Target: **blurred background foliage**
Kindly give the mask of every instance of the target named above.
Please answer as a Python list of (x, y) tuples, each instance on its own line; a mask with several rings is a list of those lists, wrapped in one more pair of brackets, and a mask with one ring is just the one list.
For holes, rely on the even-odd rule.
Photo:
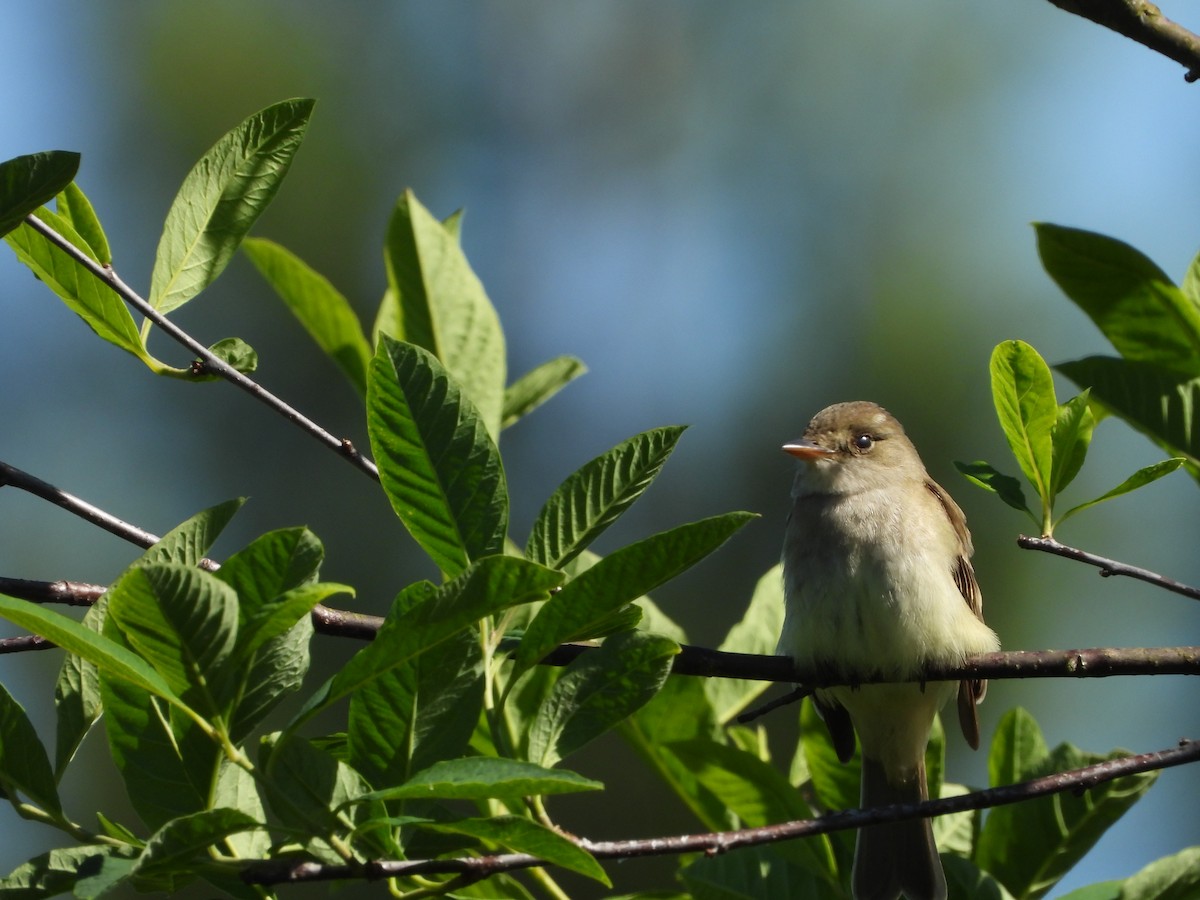
[[(1021, 337), (1053, 362), (1107, 350), (1104, 340), (1040, 270), (1029, 221), (1044, 220), (1104, 232), (1134, 244), (1178, 280), (1200, 244), (1199, 87), (1185, 84), (1178, 66), (1043, 1), (901, 4), (535, 2), (78, 4), (47, 0), (6, 10), (8, 79), (0, 95), (0, 159), (49, 148), (82, 151), (81, 183), (106, 225), (120, 274), (144, 291), (164, 214), (187, 169), (218, 137), (257, 109), (288, 96), (318, 97), (317, 113), (290, 177), (254, 233), (280, 241), (332, 280), (369, 321), (384, 287), (381, 245), (388, 212), (406, 186), (441, 217), (465, 205), (464, 246), (506, 325), (513, 377), (559, 352), (581, 356), (592, 372), (504, 437), (516, 538), (522, 540), (544, 498), (575, 467), (639, 430), (677, 422), (692, 426), (658, 484), (598, 549), (731, 508), (763, 513), (718, 555), (656, 596), (697, 643), (715, 645), (743, 611), (755, 579), (777, 559), (793, 465), (777, 448), (826, 403), (857, 398), (883, 402), (905, 423), (932, 472), (961, 502), (973, 528), (988, 619), (1009, 649), (1200, 643), (1192, 602), (1014, 547), (1023, 520), (957, 476), (952, 459), (1004, 459), (1005, 445), (991, 408), (986, 360), (997, 341)], [(228, 385), (191, 386), (160, 378), (98, 339), (6, 252), (0, 255), (0, 457), (160, 534), (196, 510), (237, 494), (253, 498), (217, 549), (226, 552), (268, 528), (307, 523), (327, 544), (326, 578), (358, 585), (357, 609), (381, 614), (400, 585), (431, 574), (372, 483)], [(259, 380), (331, 429), (366, 447), (363, 414), (353, 393), (242, 258), (177, 319), (205, 343), (238, 334), (260, 351)], [(1200, 707), (1183, 679), (994, 682), (984, 709), (985, 741), (1002, 710), (1021, 703), (1039, 719), (1049, 742), (1151, 750), (1200, 731)], [(1182, 473), (1070, 523), (1060, 539), (1198, 583), (1196, 490)], [(9, 576), (107, 582), (134, 556), (131, 548), (27, 496), (0, 491), (0, 571)], [(1200, 772), (1172, 770), (1059, 888), (1130, 875), (1148, 861), (1200, 839)], [(695, 826), (616, 738), (602, 742), (579, 766), (609, 782), (611, 800), (563, 803), (566, 825), (592, 837), (643, 836)], [(1096, 496), (1160, 453), (1112, 421), (1101, 426), (1077, 496)], [(57, 652), (0, 660), (0, 675), (47, 733)], [(51, 840), (2, 809), (0, 869), (8, 870)], [(78, 777), (76, 812), (110, 805), (116, 779)], [(671, 867), (632, 861), (614, 872), (618, 890), (662, 882)], [(952, 744), (951, 777), (983, 783), (983, 759)], [(780, 759), (789, 757), (793, 715), (769, 721)], [(354, 648), (318, 638), (326, 672)], [(186, 362), (160, 338), (151, 351), (174, 363)], [(100, 734), (84, 750), (104, 764)]]

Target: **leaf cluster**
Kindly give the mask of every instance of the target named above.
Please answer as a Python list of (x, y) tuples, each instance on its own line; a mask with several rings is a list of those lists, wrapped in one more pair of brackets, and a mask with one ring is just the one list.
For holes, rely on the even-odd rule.
[[(586, 371), (574, 357), (558, 357), (510, 381), (499, 317), (460, 247), (461, 213), (439, 221), (408, 191), (393, 208), (382, 249), (387, 287), (368, 328), (336, 287), (288, 249), (248, 233), (286, 174), (307, 127), (313, 101), (291, 99), (254, 114), (213, 146), (187, 175), (167, 215), (148, 292), (152, 309), (164, 316), (205, 291), (240, 248), (360, 398), (382, 492), (440, 578), (400, 585), (378, 635), (323, 685), (307, 685), (314, 606), (353, 588), (320, 580), (322, 543), (304, 527), (264, 533), (215, 567), (204, 558), (243, 501), (225, 502), (190, 517), (135, 560), (80, 622), (22, 600), (0, 596), (0, 615), (67, 650), (55, 688), (56, 742), (51, 755), (18, 702), (0, 687), (0, 787), (19, 815), (59, 830), (71, 845), (39, 855), (0, 880), (0, 897), (102, 896), (123, 887), (172, 892), (198, 879), (235, 897), (270, 895), (241, 877), (263, 860), (326, 863), (369, 874), (368, 861), (430, 859), (515, 851), (608, 886), (606, 870), (556, 824), (549, 808), (561, 794), (601, 791), (603, 784), (561, 765), (603, 734), (619, 733), (706, 829), (767, 825), (857, 805), (857, 767), (840, 765), (811, 708), (804, 706), (801, 741), (786, 776), (773, 764), (764, 731), (732, 722), (766, 688), (761, 682), (667, 678), (684, 633), (647, 595), (709, 556), (753, 517), (739, 511), (679, 525), (598, 556), (593, 543), (654, 483), (684, 431), (660, 427), (631, 437), (579, 467), (547, 499), (523, 543), (511, 535), (502, 433)], [(101, 267), (113, 258), (96, 213), (74, 182), (79, 156), (57, 152), (17, 158), (0, 166), (0, 223), (11, 248), (94, 332), (166, 376), (207, 381), (203, 367), (172, 368), (149, 354), (150, 322), (136, 323), (116, 294), (26, 218), (32, 215)], [(1041, 897), (1154, 779), (1138, 775), (1076, 797), (1052, 798), (994, 813), (947, 816), (936, 825), (956, 895)], [(993, 382), (1006, 433), (1050, 520), (1053, 500), (1081, 466), (1096, 418), (1086, 394), (1058, 407), (1048, 371), (1030, 347), (1013, 342), (993, 357)], [(837, 834), (681, 861), (679, 880), (690, 896), (846, 896), (853, 837)], [(99, 727), (139, 820), (79, 823), (58, 788), (83, 739)], [(994, 784), (1094, 760), (1071, 746), (1047, 751), (1030, 717), (1018, 711), (1007, 716), (989, 754)], [(392, 892), (423, 896), (563, 896), (544, 867), (525, 876), (499, 872), (481, 886), (468, 877), (417, 875), (393, 879)], [(773, 654), (783, 612), (778, 567), (765, 574), (721, 650)], [(1119, 885), (1131, 897), (1194, 869), (1181, 856)], [(551, 649), (574, 640), (600, 645), (561, 670), (538, 664)], [(211, 351), (243, 373), (258, 365), (254, 351), (233, 337)], [(963, 790), (942, 781), (944, 743), (939, 727), (927, 760), (932, 795)], [(1016, 481), (977, 467), (974, 478), (1024, 509)]]
[[(1038, 513), (1028, 507), (1020, 482), (985, 462), (955, 463), (967, 479), (1029, 515), (1047, 538), (1059, 523), (1081, 511), (1149, 484), (1182, 466), (1195, 478), (1200, 479), (1200, 431), (1197, 402), (1200, 385), (1200, 255), (1193, 262), (1179, 286), (1146, 256), (1123, 242), (1096, 233), (1043, 223), (1035, 226), (1042, 266), (1068, 297), (1095, 323), (1121, 356), (1095, 356), (1059, 364), (1055, 368), (1082, 388), (1082, 393), (1058, 405), (1050, 368), (1033, 348), (1020, 340), (998, 344), (991, 359), (992, 394), (998, 418), (1017, 463), (1041, 501)], [(1120, 418), (1159, 445), (1171, 457), (1138, 470), (1113, 489), (1056, 517), (1053, 506), (1060, 492), (1073, 480), (1082, 465), (1098, 421), (1109, 415)]]

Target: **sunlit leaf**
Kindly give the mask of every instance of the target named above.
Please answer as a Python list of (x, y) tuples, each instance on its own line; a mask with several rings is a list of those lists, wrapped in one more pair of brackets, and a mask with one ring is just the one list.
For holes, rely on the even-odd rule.
[(508, 428), (551, 398), (573, 380), (586, 373), (588, 367), (580, 360), (571, 356), (559, 356), (544, 363), (524, 375), (508, 387), (504, 394), (501, 427)]
[(1052, 430), (1057, 420), (1058, 410), (1050, 369), (1034, 348), (1021, 341), (1011, 340), (998, 344), (992, 355), (990, 364), (993, 399), (999, 420), (1014, 456), (1041, 499), (1044, 509), (1049, 507), (1053, 499), (1050, 488), (1052, 475)]
[(1116, 487), (1095, 499), (1079, 505), (1069, 510), (1059, 519), (1060, 523), (1079, 512), (1103, 502), (1128, 493), (1142, 487), (1167, 475), (1179, 468), (1185, 461), (1181, 458), (1166, 459), (1140, 469)]
[(498, 451), (475, 407), (442, 365), (426, 350), (384, 336), (370, 368), (367, 404), (368, 431), (381, 482), (398, 517), (443, 573), (452, 576), (462, 571), (472, 560), (502, 552), (507, 529), (508, 501), (504, 472)]
[(315, 101), (307, 99), (294, 99), (275, 104), (249, 117), (208, 150), (187, 175), (167, 215), (154, 263), (149, 300), (154, 309), (165, 314), (187, 302), (218, 277), (260, 214), (273, 199), (302, 141)]
[(526, 557), (553, 568), (562, 567), (590, 544), (644, 492), (658, 475), (685, 429), (677, 426), (654, 429), (634, 436), (585, 464), (558, 487), (539, 513), (526, 546)]
[(358, 318), (347, 300), (330, 282), (285, 248), (271, 241), (257, 238), (247, 238), (242, 245), (243, 251), (323, 351), (336, 363), (360, 394), (366, 394), (366, 371), (373, 353)]
[(112, 261), (111, 251), (105, 234), (93, 207), (89, 200), (76, 183), (70, 182), (56, 197), (55, 204), (57, 213), (71, 223), (75, 231), (86, 243), (91, 255), (103, 265), (110, 265)]

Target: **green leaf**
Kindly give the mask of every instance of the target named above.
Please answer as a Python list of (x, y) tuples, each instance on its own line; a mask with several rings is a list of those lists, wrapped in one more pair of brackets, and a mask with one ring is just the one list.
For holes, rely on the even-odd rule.
[(274, 197), (303, 138), (315, 101), (304, 98), (274, 104), (249, 117), (215, 144), (188, 173), (167, 215), (154, 264), (149, 301), (156, 310), (165, 314), (187, 302), (216, 279), (262, 211)]
[(146, 550), (136, 564), (175, 563), (188, 566), (198, 565), (208, 552), (228, 523), (245, 502), (247, 498), (235, 498), (199, 512), (172, 529), (155, 544)]
[(105, 234), (92, 205), (81, 189), (73, 182), (66, 185), (56, 197), (56, 212), (70, 223), (74, 230), (85, 242), (91, 256), (103, 265), (111, 265), (112, 259), (111, 251)]
[[(340, 857), (318, 836), (347, 834), (358, 821), (377, 813), (382, 815), (383, 809), (366, 802), (369, 787), (363, 778), (348, 765), (304, 739), (275, 734), (263, 739), (261, 768), (268, 803), (283, 825), (314, 836), (308, 848), (331, 863)], [(357, 804), (359, 808), (343, 816), (337, 811)]]
[(338, 366), (362, 396), (366, 393), (367, 367), (373, 355), (358, 318), (345, 297), (326, 279), (285, 248), (271, 241), (257, 238), (246, 238), (242, 248), (251, 261), (318, 345)]
[[(745, 615), (731, 630), (718, 649), (727, 652), (774, 655), (782, 627), (784, 603), (781, 566), (777, 564), (769, 569), (758, 581)], [(720, 722), (728, 723), (771, 686), (769, 682), (722, 678), (703, 679), (705, 690)]]
[(514, 678), (539, 661), (559, 643), (593, 637), (592, 629), (607, 616), (686, 570), (710, 554), (756, 515), (748, 513), (735, 512), (683, 525), (619, 549), (570, 581), (543, 606), (527, 629), (515, 657)]
[(454, 576), (477, 558), (503, 552), (508, 516), (508, 498), (504, 472), (499, 453), (476, 409), (442, 365), (424, 349), (383, 337), (370, 369), (367, 402), (368, 431), (382, 486), (401, 521), (444, 574)]
[(1149, 363), (1101, 357), (1091, 357), (1060, 364), (1056, 368), (1081, 387), (1090, 387), (1091, 400), (1096, 401), (1162, 446), (1170, 455), (1186, 457), (1190, 474), (1200, 480), (1200, 378), (1189, 378), (1167, 368)]
[[(27, 224), (22, 224), (4, 237), (19, 259), (101, 338), (128, 352), (149, 365), (155, 362), (145, 349), (133, 318), (121, 298), (79, 263)], [(89, 256), (93, 256), (86, 242), (63, 217), (42, 208), (32, 213), (70, 243)]]
[(0, 164), (0, 236), (4, 236), (17, 227), (25, 217), (44, 205), (73, 181), (81, 160), (80, 154), (67, 151), (46, 151), (12, 158)]
[(1061, 493), (1076, 476), (1084, 461), (1097, 422), (1089, 406), (1089, 390), (1085, 391), (1058, 407), (1058, 418), (1053, 430), (1053, 474), (1051, 488), (1054, 495)]
[(82, 845), (73, 847), (52, 850), (35, 857), (17, 867), (6, 877), (0, 880), (0, 892), (6, 898), (17, 900), (35, 900), (54, 896), (69, 892), (79, 881), (100, 870), (102, 861), (112, 856), (124, 855), (129, 851), (109, 845)]
[(590, 854), (564, 836), (526, 818), (510, 815), (501, 815), (486, 819), (474, 818), (427, 824), (419, 826), (431, 830), (474, 837), (514, 852), (527, 853), (547, 862), (580, 874), (611, 887), (611, 883), (603, 869)]
[(272, 637), (255, 650), (249, 668), (245, 669), (238, 664), (242, 657), (236, 654), (230, 668), (237, 672), (235, 683), (240, 684), (242, 692), (230, 723), (229, 731), (233, 741), (241, 740), (288, 694), (298, 690), (302, 685), (310, 664), (310, 644), (314, 629), (311, 619), (306, 616), (301, 618), (288, 630)]
[(994, 349), (990, 364), (994, 405), (1001, 425), (1015, 458), (1042, 500), (1044, 520), (1053, 500), (1052, 485), (1052, 431), (1057, 421), (1058, 411), (1050, 369), (1034, 348), (1023, 341), (1004, 341)]
[(1081, 511), (1113, 498), (1123, 495), (1142, 487), (1167, 475), (1179, 468), (1186, 461), (1181, 458), (1174, 458), (1160, 461), (1137, 471), (1119, 485), (1106, 493), (1095, 499), (1079, 505), (1069, 510), (1059, 519), (1059, 523)]
[(586, 373), (588, 367), (580, 360), (571, 356), (559, 356), (544, 363), (524, 375), (508, 387), (504, 392), (501, 428), (508, 428), (550, 399), (574, 379)]
[[(834, 812), (858, 807), (860, 795), (861, 754), (857, 746), (852, 758), (844, 764), (838, 759), (827, 728), (817, 712), (811, 698), (806, 698), (801, 705), (800, 716), (801, 747), (811, 781), (811, 787), (821, 811)], [(854, 832), (842, 831), (830, 835), (840, 871), (850, 871), (854, 850)]]
[[(1157, 771), (1122, 777), (1079, 793), (1061, 793), (991, 810), (985, 821), (977, 843), (976, 863), (1003, 883), (1016, 897), (1042, 897), (1150, 787), (1158, 776)], [(1035, 722), (1023, 709), (1006, 712), (995, 734), (988, 764), (994, 786), (1046, 775), (1128, 755), (1120, 750), (1103, 756), (1063, 744), (1048, 753)]]
[(561, 568), (592, 542), (644, 492), (658, 475), (685, 428), (676, 426), (656, 429), (637, 435), (587, 463), (564, 481), (549, 499), (538, 515), (526, 546), (526, 557), (553, 568)]
[[(224, 759), (221, 764), (211, 801), (212, 805), (217, 808), (223, 807), (239, 810), (257, 822), (266, 822), (266, 814), (255, 778), (242, 767)], [(226, 841), (236, 854), (246, 859), (264, 858), (270, 853), (271, 837), (264, 829), (231, 834)]]
[[(206, 807), (209, 790), (208, 780), (221, 757), (216, 745), (200, 734), (191, 721), (140, 688), (101, 673), (101, 694), (104, 710), (103, 720), (113, 761), (124, 782), (130, 800), (139, 817), (149, 828), (154, 829), (179, 816), (194, 813)], [(115, 631), (115, 626), (108, 622), (106, 629)]]
[(228, 698), (215, 694), (222, 680), (222, 668), (232, 652), (237, 633), (238, 603), (236, 594), (229, 586), (205, 571), (177, 563), (154, 563), (132, 567), (109, 589), (108, 620), (118, 627), (131, 647), (156, 669), (179, 695), (197, 704), (211, 717), (226, 714)]
[(517, 605), (543, 599), (562, 581), (562, 574), (515, 557), (494, 556), (482, 559), (456, 578), (437, 589), (429, 598), (396, 618), (388, 620), (372, 642), (360, 651), (328, 682), (310, 700), (289, 727), (293, 728), (320, 710), (360, 689), (374, 679), (401, 666), (487, 616)]
[(1193, 375), (1200, 374), (1200, 306), (1179, 289), (1161, 269), (1136, 249), (1120, 241), (1094, 233), (1047, 224), (1037, 224), (1038, 246), (1043, 265), (1065, 294), (1088, 315), (1125, 359), (1151, 362), (1185, 371)]
[[(237, 371), (246, 374), (254, 372), (258, 366), (258, 356), (256, 351), (248, 344), (240, 338), (230, 337), (218, 341), (208, 348), (211, 353)], [(215, 375), (203, 375), (202, 380), (213, 380), (219, 377)]]
[(449, 229), (425, 209), (409, 190), (398, 201), (389, 223), (385, 248), (385, 257), (390, 295), (394, 298), (395, 314), (381, 317), (381, 323), (390, 336), (421, 347), (439, 359), (479, 411), (493, 440), (499, 436), (506, 378), (505, 341), (496, 312), (461, 249), (455, 226)]
[[(706, 788), (739, 817), (744, 827), (757, 827), (813, 817), (813, 813), (798, 790), (772, 765), (743, 750), (704, 739), (671, 744), (669, 748)], [(780, 854), (835, 887), (839, 884), (838, 868), (828, 834), (781, 843), (778, 847)]]
[(125, 648), (70, 618), (25, 601), (0, 595), (0, 616), (46, 638), (71, 653), (81, 656), (112, 676), (131, 683), (183, 709), (188, 709), (165, 679), (143, 660)]
[[(66, 654), (55, 687), (56, 737), (55, 776), (60, 779), (84, 738), (101, 714), (102, 708), (98, 670), (94, 664), (74, 654)], [(102, 596), (84, 615), (82, 626), (100, 634), (107, 606), (107, 597)]]
[(1200, 254), (1197, 254), (1193, 259), (1186, 272), (1183, 280), (1181, 284), (1181, 289), (1188, 298), (1195, 304), (1200, 305)]
[(1035, 524), (1040, 524), (1037, 517), (1026, 503), (1020, 481), (1014, 477), (1001, 473), (984, 460), (967, 463), (955, 461), (954, 465), (965, 478), (973, 484), (999, 496), (1001, 500), (1011, 507), (1028, 514)]
[(209, 861), (207, 849), (231, 835), (264, 827), (261, 823), (237, 809), (213, 808), (174, 819), (161, 826), (147, 841), (133, 868), (133, 874), (140, 876), (155, 875), (162, 873), (185, 873), (199, 862)]
[(23, 708), (4, 687), (0, 684), (0, 789), (15, 806), (19, 803), (18, 792), (43, 810), (53, 813), (61, 813), (62, 809), (53, 772), (45, 749)]
[(1156, 860), (1125, 881), (1121, 886), (1120, 900), (1196, 900), (1200, 895), (1200, 847), (1192, 846), (1172, 855)]
[[(972, 900), (1014, 900), (1013, 895), (998, 881), (988, 873), (983, 871), (967, 858), (948, 852), (938, 842), (938, 846), (942, 851), (942, 862), (950, 897), (972, 898)], [(939, 819), (934, 820), (936, 838), (936, 826)], [(1101, 900), (1097, 896), (1091, 900)]]
[(567, 770), (546, 768), (532, 763), (499, 757), (468, 757), (438, 762), (420, 772), (401, 785), (367, 794), (357, 800), (442, 799), (482, 800), (489, 799), (517, 799), (528, 796), (542, 796), (604, 789), (602, 784)]
[(464, 753), (483, 708), (483, 676), (480, 644), (476, 636), (465, 631), (371, 681), (351, 695), (348, 731), (351, 763), (374, 785), (381, 787), (402, 782), (415, 772), (440, 759), (453, 759)]
[(568, 665), (542, 704), (531, 726), (528, 738), (528, 757), (542, 765), (551, 766), (617, 725), (649, 701), (660, 688), (669, 674), (672, 661), (680, 646), (670, 639), (641, 632), (627, 632), (607, 638), (599, 649), (580, 656)]
[(840, 897), (844, 894), (832, 892), (828, 883), (790, 862), (776, 846), (754, 846), (712, 856), (702, 855), (680, 871), (679, 878), (687, 888), (689, 900), (754, 900), (761, 898)]

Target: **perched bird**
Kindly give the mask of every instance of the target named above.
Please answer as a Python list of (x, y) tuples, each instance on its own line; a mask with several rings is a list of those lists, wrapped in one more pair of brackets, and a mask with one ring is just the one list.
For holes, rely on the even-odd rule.
[[(899, 422), (878, 404), (860, 401), (835, 404), (816, 414), (801, 437), (782, 448), (801, 461), (792, 487), (792, 502), (782, 555), (786, 613), (777, 652), (793, 657), (798, 665), (853, 679), (875, 673), (897, 679), (915, 677), (929, 664), (958, 664), (969, 655), (997, 650), (1000, 642), (983, 621), (981, 595), (969, 560), (973, 550), (963, 511), (930, 476)], [(863, 808), (928, 799), (924, 756), (935, 714), (956, 691), (954, 682), (911, 683), (818, 689), (814, 698), (842, 762), (852, 757), (856, 731), (862, 748), (861, 804)], [(929, 819), (916, 819), (860, 829), (854, 857), (852, 885), (856, 900), (941, 900), (948, 891)], [(986, 681), (966, 680), (957, 685), (959, 717), (965, 737), (973, 748), (980, 742), (976, 706), (984, 696)]]

